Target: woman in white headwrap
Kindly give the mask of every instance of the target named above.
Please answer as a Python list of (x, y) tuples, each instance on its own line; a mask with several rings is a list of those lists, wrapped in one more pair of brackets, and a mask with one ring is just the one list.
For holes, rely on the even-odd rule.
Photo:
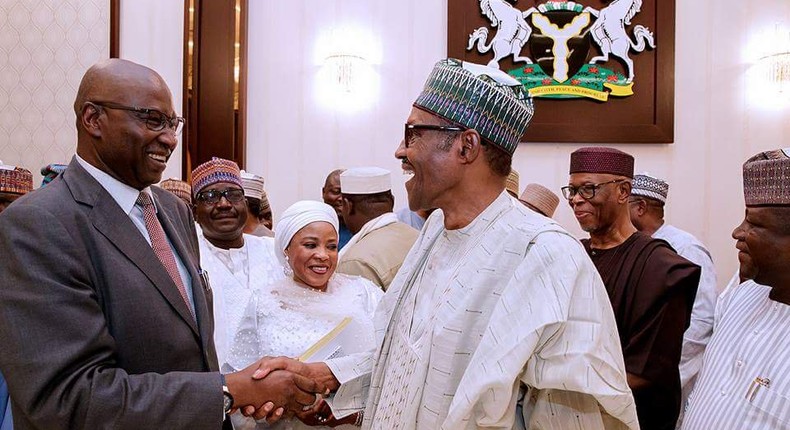
[[(374, 347), (373, 313), (383, 293), (376, 285), (364, 278), (335, 273), (338, 254), (338, 217), (332, 207), (318, 201), (300, 201), (288, 208), (282, 215), (275, 229), (275, 253), (286, 276), (264, 282), (252, 297), (231, 348), (229, 364), (236, 369), (242, 369), (263, 356), (279, 356), (300, 357), (348, 317), (352, 320), (346, 327), (345, 333), (337, 338), (341, 348), (332, 356), (339, 356), (367, 350)], [(295, 429), (313, 428), (294, 419), (282, 421), (272, 426), (260, 423), (257, 428)], [(235, 429), (249, 429), (256, 428), (253, 420), (234, 414)], [(357, 419), (353, 416), (342, 421), (352, 423)], [(311, 361), (320, 360), (326, 357), (313, 357)]]

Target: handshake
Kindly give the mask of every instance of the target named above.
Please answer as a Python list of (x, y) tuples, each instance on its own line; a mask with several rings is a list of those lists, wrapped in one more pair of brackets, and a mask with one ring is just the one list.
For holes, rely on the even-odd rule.
[(356, 414), (340, 419), (335, 418), (323, 398), (339, 387), (339, 382), (325, 363), (303, 363), (287, 357), (264, 357), (241, 371), (225, 375), (227, 388), (233, 399), (231, 411), (240, 410), (243, 415), (259, 420), (265, 419), (267, 423), (273, 423), (284, 417), (289, 418), (295, 416), (306, 424), (333, 426), (344, 424), (360, 424), (361, 416)]

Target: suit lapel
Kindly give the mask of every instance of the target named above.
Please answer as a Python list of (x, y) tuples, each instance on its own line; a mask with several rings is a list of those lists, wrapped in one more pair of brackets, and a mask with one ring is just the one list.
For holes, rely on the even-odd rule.
[(156, 256), (151, 247), (139, 232), (136, 227), (106, 191), (97, 201), (91, 213), (91, 218), (95, 227), (104, 235), (134, 264), (138, 267), (153, 284), (176, 311), (187, 323), (197, 336), (198, 330), (191, 312), (184, 301), (175, 284)]
[(95, 228), (102, 234), (144, 274), (159, 291), (166, 300), (185, 321), (197, 336), (198, 330), (195, 320), (179, 292), (175, 284), (156, 256), (151, 247), (126, 214), (112, 197), (74, 158), (67, 169), (68, 173), (64, 172), (64, 177), (75, 200), (92, 207), (89, 216)]

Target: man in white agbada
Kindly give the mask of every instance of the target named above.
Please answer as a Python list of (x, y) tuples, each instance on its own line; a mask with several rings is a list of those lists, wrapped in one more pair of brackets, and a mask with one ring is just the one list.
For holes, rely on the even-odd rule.
[(394, 198), (391, 192), (391, 176), (388, 170), (376, 167), (359, 167), (346, 170), (340, 176), (343, 203), (341, 212), (346, 225), (354, 235), (340, 252), (337, 272), (346, 274), (362, 276), (386, 291), (403, 263), (405, 258), (418, 236), (417, 230), (399, 221), (393, 210)]
[(790, 264), (790, 149), (763, 152), (752, 157), (742, 166), (746, 209), (744, 221), (732, 232), (738, 251), (740, 278), (749, 280), (723, 292), (716, 307), (713, 335), (704, 355), (702, 368), (689, 401), (682, 428), (688, 430), (733, 429), (766, 430), (790, 429), (790, 305), (790, 272), (786, 269)]
[(246, 202), (239, 169), (234, 161), (215, 158), (195, 168), (192, 174), (192, 187), (194, 196), (196, 220), (200, 227), (198, 232), (201, 266), (205, 276), (209, 277), (213, 295), (214, 335), (220, 369), (224, 374), (233, 371), (227, 363), (233, 339), (253, 291), (253, 286), (265, 279), (284, 277), (275, 257), (273, 238), (257, 237), (243, 233), (247, 215)]
[[(704, 245), (694, 236), (687, 232), (669, 224), (664, 221), (664, 207), (668, 194), (669, 184), (662, 179), (643, 173), (634, 176), (629, 204), (631, 221), (638, 230), (655, 238), (667, 241), (679, 255), (700, 266), (702, 271), (689, 326), (684, 333), (682, 352), (679, 368), (681, 380), (682, 398), (682, 405), (686, 404), (702, 365), (703, 354), (713, 332), (714, 311), (718, 294), (716, 272), (710, 253)], [(682, 422), (684, 406), (682, 407), (679, 422)]]
[(533, 105), (520, 84), (499, 70), (450, 59), (438, 62), (406, 121), (405, 136), (395, 154), (411, 178), (406, 184), (411, 210), (438, 208), (428, 219), (415, 244), (379, 306), (374, 319), (378, 346), (373, 352), (307, 365), (281, 359), (263, 363), (261, 373), (281, 367), (295, 370), (338, 389), (331, 403), (336, 417), (364, 409), (364, 429), (471, 429), (482, 428), (575, 429), (638, 429), (636, 410), (627, 380), (612, 309), (600, 277), (579, 242), (551, 220), (528, 209), (505, 192), (505, 180), (511, 168), (512, 155), (533, 114)]

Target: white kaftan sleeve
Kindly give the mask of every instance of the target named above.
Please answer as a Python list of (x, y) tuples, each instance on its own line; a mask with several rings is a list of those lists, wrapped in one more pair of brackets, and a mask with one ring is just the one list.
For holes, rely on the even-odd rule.
[(337, 392), (327, 401), (336, 417), (341, 418), (360, 411), (364, 410), (367, 398), (374, 361), (375, 348), (367, 352), (354, 354), (325, 361), (328, 366), (341, 385)]
[[(337, 392), (328, 402), (336, 417), (341, 418), (364, 409), (368, 394), (372, 369), (374, 362), (373, 358), (376, 351), (375, 346), (367, 351), (325, 361), (327, 365), (341, 385)], [(351, 282), (353, 283), (352, 287), (358, 292), (358, 304), (367, 319), (371, 330), (373, 329), (372, 321), (378, 305), (384, 294), (377, 286), (364, 278), (354, 277)]]

